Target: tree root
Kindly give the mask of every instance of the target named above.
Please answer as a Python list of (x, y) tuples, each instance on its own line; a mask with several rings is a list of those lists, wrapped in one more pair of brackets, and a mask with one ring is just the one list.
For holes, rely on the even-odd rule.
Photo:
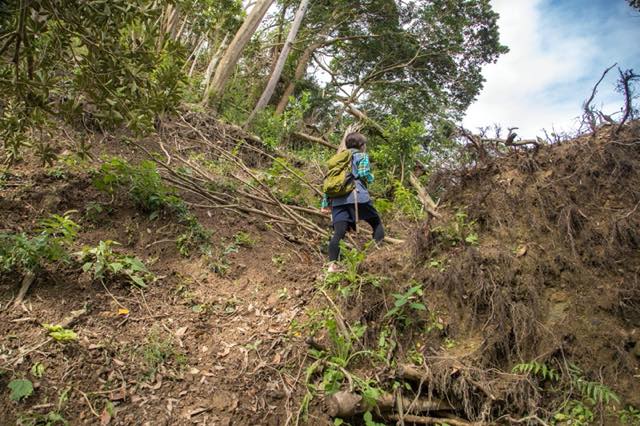
[(23, 301), (25, 296), (35, 279), (35, 273), (32, 271), (28, 271), (25, 275), (22, 281), (21, 287), (17, 296), (14, 302), (14, 307), (19, 306)]

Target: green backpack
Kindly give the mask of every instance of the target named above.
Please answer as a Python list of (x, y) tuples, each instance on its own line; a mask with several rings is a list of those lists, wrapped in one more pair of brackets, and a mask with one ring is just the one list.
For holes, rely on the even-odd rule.
[(352, 172), (352, 162), (353, 154), (350, 149), (346, 149), (332, 156), (327, 163), (328, 172), (323, 182), (323, 191), (329, 198), (333, 198), (345, 196), (355, 189), (355, 181)]

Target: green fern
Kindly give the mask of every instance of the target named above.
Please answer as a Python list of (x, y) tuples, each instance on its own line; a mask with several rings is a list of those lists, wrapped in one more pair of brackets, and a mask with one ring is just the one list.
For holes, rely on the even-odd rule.
[(540, 363), (536, 361), (532, 361), (528, 363), (521, 363), (514, 366), (512, 370), (513, 373), (522, 374), (529, 374), (534, 376), (538, 376), (544, 380), (559, 381), (560, 377), (558, 372), (554, 369), (549, 367), (544, 363)]
[(582, 370), (573, 364), (569, 364), (569, 372), (572, 382), (576, 387), (582, 396), (594, 402), (609, 404), (612, 401), (620, 404), (620, 400), (616, 393), (612, 391), (609, 387), (600, 382), (590, 381), (584, 378)]

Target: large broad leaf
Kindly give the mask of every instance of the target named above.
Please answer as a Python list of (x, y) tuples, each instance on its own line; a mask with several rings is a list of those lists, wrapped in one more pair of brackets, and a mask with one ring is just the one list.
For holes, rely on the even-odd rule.
[(13, 380), (7, 385), (11, 390), (10, 398), (14, 401), (18, 401), (29, 396), (33, 393), (33, 385), (31, 381), (24, 379), (19, 379)]

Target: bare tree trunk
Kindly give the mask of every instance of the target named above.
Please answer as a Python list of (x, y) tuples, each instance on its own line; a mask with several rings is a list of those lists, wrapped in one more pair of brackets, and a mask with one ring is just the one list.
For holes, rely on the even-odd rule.
[(212, 56), (210, 60), (204, 75), (203, 86), (205, 89), (205, 97), (207, 91), (212, 89), (209, 88), (210, 84), (211, 77), (217, 65), (222, 53), (225, 49), (227, 45), (228, 40), (228, 36), (225, 36), (220, 45), (216, 51)]
[(250, 40), (261, 21), (274, 0), (258, 0), (234, 37), (224, 55), (221, 59), (217, 67), (211, 83), (207, 88), (201, 103), (205, 105), (212, 96), (221, 94), (239, 59), (245, 46)]
[(181, 37), (183, 33), (185, 28), (188, 21), (188, 16), (185, 16), (181, 25), (178, 31), (172, 34), (172, 38), (175, 40), (179, 40)]
[(289, 98), (294, 92), (297, 81), (303, 77), (312, 54), (316, 49), (322, 45), (322, 43), (326, 38), (328, 34), (323, 34), (320, 41), (314, 43), (307, 47), (300, 57), (292, 80), (288, 84), (276, 108), (276, 114), (282, 114), (287, 106), (289, 101)]
[(190, 59), (192, 59), (192, 63), (189, 70), (188, 75), (189, 78), (191, 78), (198, 62), (198, 60), (201, 54), (201, 50), (203, 50), (203, 44), (204, 44), (206, 40), (206, 36), (204, 34), (200, 39), (196, 45), (196, 47), (192, 53), (187, 60), (187, 64)]
[(164, 9), (162, 19), (161, 17), (160, 29), (158, 37), (156, 44), (156, 50), (159, 52), (162, 48), (164, 44), (167, 34), (171, 35), (173, 32), (177, 22), (178, 16), (178, 9), (171, 4), (167, 4), (166, 8)]
[(309, 0), (302, 0), (296, 12), (293, 23), (274, 69), (265, 89), (252, 112), (247, 120), (247, 124), (253, 119), (258, 112), (264, 109), (273, 94), (277, 83), (284, 68), (286, 61), (303, 19), (309, 4)]
[(271, 63), (269, 72), (270, 76), (274, 71), (277, 65), (280, 52), (283, 47), (282, 45), (282, 41), (284, 33), (284, 27), (286, 19), (286, 15), (288, 7), (285, 5), (283, 5), (281, 15), (279, 19), (278, 25), (278, 29), (276, 41), (273, 46), (271, 50)]

